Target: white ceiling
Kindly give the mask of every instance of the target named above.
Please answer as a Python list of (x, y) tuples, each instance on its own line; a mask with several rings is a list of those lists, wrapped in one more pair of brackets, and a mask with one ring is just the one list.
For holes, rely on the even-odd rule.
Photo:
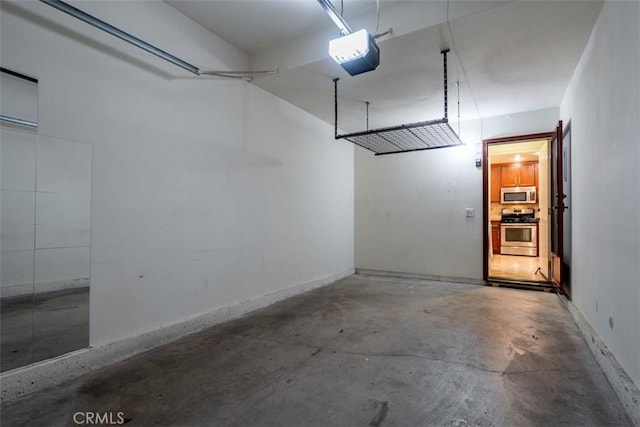
[(488, 148), (489, 164), (522, 162), (531, 161), (538, 161), (541, 156), (546, 156), (549, 144), (548, 140), (544, 139), (540, 140), (532, 140), (521, 142), (514, 142), (502, 144), (491, 144)]
[[(393, 35), (380, 38), (381, 66), (375, 71), (351, 77), (328, 57), (327, 46), (330, 39), (338, 36), (338, 31), (316, 0), (240, 0), (228, 1), (166, 0), (169, 4), (248, 54), (253, 69), (279, 69), (279, 74), (254, 78), (253, 83), (328, 122), (333, 123), (333, 77), (339, 77), (340, 127), (345, 131), (364, 130), (366, 101), (370, 101), (370, 123), (372, 127), (387, 126), (443, 117), (443, 78), (441, 48), (451, 48), (449, 59), (449, 119), (456, 122), (458, 90), (454, 82), (459, 81), (461, 120), (508, 114), (558, 106), (587, 41), (602, 5), (601, 1), (592, 0), (542, 1), (533, 0), (511, 1), (453, 0), (424, 1), (380, 0), (380, 32), (393, 28)], [(352, 29), (367, 28), (371, 33), (376, 31), (376, 0), (344, 0), (344, 16)], [(340, 10), (340, 0), (334, 0), (334, 5)]]
[[(249, 55), (311, 32), (315, 32), (332, 25), (317, 0), (165, 0), (169, 4)], [(359, 15), (374, 12), (376, 3), (370, 0), (346, 0), (345, 19)], [(340, 10), (340, 0), (335, 3)]]

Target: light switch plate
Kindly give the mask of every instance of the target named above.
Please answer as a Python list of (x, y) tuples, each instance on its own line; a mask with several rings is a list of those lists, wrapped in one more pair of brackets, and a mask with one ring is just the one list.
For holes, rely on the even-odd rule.
[(465, 217), (474, 217), (474, 208), (465, 208)]

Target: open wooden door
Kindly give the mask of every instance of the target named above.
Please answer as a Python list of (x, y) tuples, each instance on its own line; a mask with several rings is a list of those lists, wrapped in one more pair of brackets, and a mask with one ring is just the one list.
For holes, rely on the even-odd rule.
[(552, 198), (551, 203), (551, 277), (553, 285), (560, 291), (564, 293), (563, 284), (563, 265), (564, 223), (563, 225), (564, 212), (567, 207), (565, 204), (566, 195), (563, 191), (563, 134), (562, 121), (559, 121), (551, 141), (551, 194)]

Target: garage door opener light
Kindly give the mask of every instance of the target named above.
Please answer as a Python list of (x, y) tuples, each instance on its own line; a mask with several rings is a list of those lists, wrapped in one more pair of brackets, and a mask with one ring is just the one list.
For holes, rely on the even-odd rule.
[(375, 38), (364, 29), (353, 32), (342, 16), (337, 11), (331, 3), (327, 0), (317, 0), (331, 19), (337, 26), (344, 36), (330, 41), (329, 46), (329, 55), (352, 76), (374, 70), (379, 66), (379, 48), (375, 42)]
[(358, 31), (342, 37), (330, 41), (329, 46), (329, 55), (351, 75), (355, 75), (374, 70), (379, 66), (379, 49), (372, 36), (364, 29)]

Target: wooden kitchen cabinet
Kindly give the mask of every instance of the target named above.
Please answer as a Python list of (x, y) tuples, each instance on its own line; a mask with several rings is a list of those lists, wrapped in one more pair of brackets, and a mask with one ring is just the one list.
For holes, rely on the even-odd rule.
[(522, 163), (519, 169), (520, 174), (519, 186), (537, 186), (537, 170), (538, 166), (537, 162), (532, 162), (530, 163)]
[(510, 165), (502, 165), (501, 170), (501, 187), (514, 187), (518, 186), (518, 181), (519, 177), (518, 170), (518, 165), (508, 164)]
[(501, 165), (492, 165), (491, 169), (490, 202), (494, 202), (499, 203), (501, 195), (500, 196), (501, 182)]
[(491, 221), (491, 230), (492, 246), (492, 250), (493, 254), (500, 254), (501, 249), (500, 230), (500, 221)]
[(520, 164), (506, 164), (501, 166), (501, 187), (507, 187), (532, 186), (537, 186), (537, 176), (538, 162), (527, 162)]

